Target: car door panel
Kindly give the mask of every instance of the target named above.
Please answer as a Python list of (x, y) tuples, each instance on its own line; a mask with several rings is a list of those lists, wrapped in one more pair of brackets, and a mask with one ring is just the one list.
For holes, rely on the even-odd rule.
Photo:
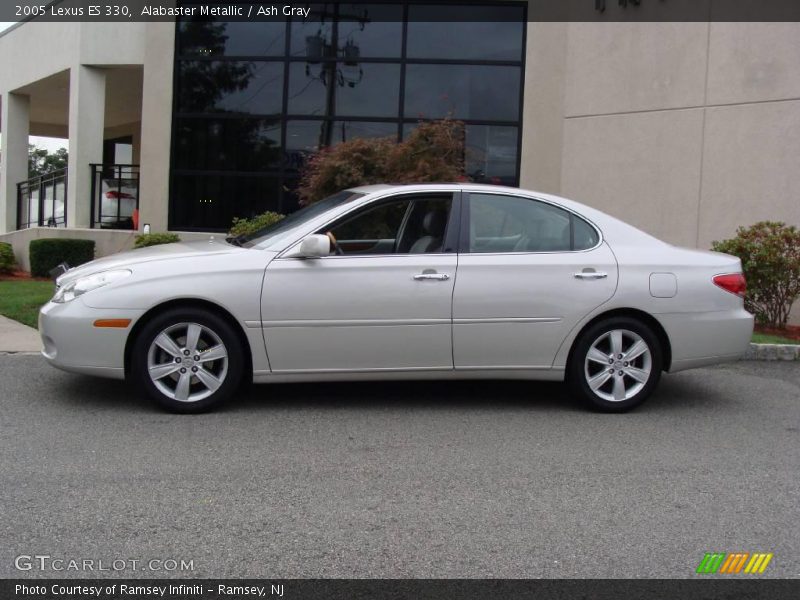
[[(427, 255), (334, 256), (317, 259), (277, 259), (270, 264), (266, 272), (262, 296), (262, 325), (271, 366), (274, 372), (434, 369), (452, 369), (451, 303), (457, 258), (455, 254), (431, 254)], [(446, 275), (446, 279), (414, 279), (425, 272)]]
[[(454, 360), (456, 368), (511, 367), (550, 367), (562, 341), (579, 320), (612, 296), (616, 288), (617, 266), (611, 250), (604, 244), (590, 252), (526, 254), (460, 254), (458, 273), (454, 294), (453, 317)], [(577, 279), (575, 273), (593, 269), (608, 276), (601, 279)]]

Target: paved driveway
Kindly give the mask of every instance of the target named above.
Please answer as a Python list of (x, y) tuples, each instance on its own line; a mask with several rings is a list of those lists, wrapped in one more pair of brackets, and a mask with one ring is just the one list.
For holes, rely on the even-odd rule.
[[(192, 417), (166, 415), (135, 396), (123, 383), (71, 375), (48, 368), (38, 356), (0, 356), (0, 577), (21, 576), (13, 567), (14, 556), (40, 554), (67, 559), (193, 559), (193, 576), (348, 577), (691, 577), (704, 552), (764, 551), (776, 554), (764, 576), (799, 577), (800, 565), (800, 367), (792, 364), (746, 363), (667, 376), (657, 394), (638, 412), (618, 416), (587, 413), (570, 402), (560, 385), (492, 382), (258, 386), (222, 412)], [(88, 572), (30, 572), (32, 576), (94, 576)], [(124, 571), (125, 576), (157, 576), (161, 573)]]

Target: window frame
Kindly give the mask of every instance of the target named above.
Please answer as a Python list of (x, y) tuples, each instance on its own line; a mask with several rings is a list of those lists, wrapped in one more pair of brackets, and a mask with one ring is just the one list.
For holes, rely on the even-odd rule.
[[(319, 226), (315, 227), (311, 234), (323, 233), (358, 216), (362, 212), (373, 210), (384, 204), (405, 200), (409, 196), (408, 201), (413, 203), (415, 195), (421, 199), (433, 196), (450, 196), (451, 207), (444, 235), (443, 248), (441, 252), (420, 254), (400, 253), (394, 252), (387, 254), (351, 254), (322, 256), (318, 259), (353, 259), (441, 255), (456, 254), (458, 250), (460, 237), (460, 224), (462, 220), (462, 192), (458, 190), (452, 191), (444, 190), (416, 191), (395, 192), (358, 205), (351, 210)], [(306, 234), (284, 250), (282, 255), (289, 251), (310, 234)], [(409, 215), (407, 208), (400, 228), (404, 227)]]
[[(480, 256), (505, 255), (554, 254), (568, 254), (590, 252), (601, 246), (604, 242), (602, 231), (594, 222), (570, 208), (540, 197), (510, 192), (489, 190), (484, 191), (478, 190), (465, 190), (462, 194), (462, 200), (460, 233), (458, 245), (458, 253)], [(470, 201), (472, 195), (489, 196), (501, 196), (541, 203), (564, 211), (569, 215), (570, 225), (570, 250), (528, 251), (479, 252), (471, 252), (470, 247), (469, 231), (470, 233), (471, 205)], [(575, 249), (574, 235), (575, 219), (580, 219), (591, 227), (596, 233), (599, 241), (591, 248)]]

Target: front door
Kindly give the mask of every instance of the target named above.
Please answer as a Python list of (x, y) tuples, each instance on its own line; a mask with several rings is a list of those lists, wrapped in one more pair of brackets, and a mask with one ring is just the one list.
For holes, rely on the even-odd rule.
[(601, 240), (596, 229), (578, 216), (552, 204), (526, 197), (503, 194), (471, 193), (464, 203), (464, 221), (453, 307), (454, 329), (454, 363), (456, 369), (510, 369), (550, 368), (562, 342), (582, 318), (613, 295), (617, 285), (617, 264), (612, 252)]
[(397, 195), (372, 203), (323, 228), (319, 233), (327, 233), (336, 242), (331, 255), (317, 259), (277, 258), (267, 268), (262, 295), (262, 324), (271, 367), (274, 372), (341, 372), (364, 371), (448, 370), (453, 368), (451, 309), (457, 261), (455, 250), (458, 223), (452, 194)]

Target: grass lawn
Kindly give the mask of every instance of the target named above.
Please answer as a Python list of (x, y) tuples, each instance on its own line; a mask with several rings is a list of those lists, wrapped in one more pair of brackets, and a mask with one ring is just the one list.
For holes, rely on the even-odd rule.
[(54, 285), (51, 281), (19, 280), (0, 281), (0, 314), (35, 328), (37, 327), (38, 311), (52, 296), (54, 292)]
[(779, 336), (760, 333), (753, 333), (752, 340), (753, 343), (766, 344), (787, 344), (796, 345), (800, 344), (800, 341), (784, 338)]

